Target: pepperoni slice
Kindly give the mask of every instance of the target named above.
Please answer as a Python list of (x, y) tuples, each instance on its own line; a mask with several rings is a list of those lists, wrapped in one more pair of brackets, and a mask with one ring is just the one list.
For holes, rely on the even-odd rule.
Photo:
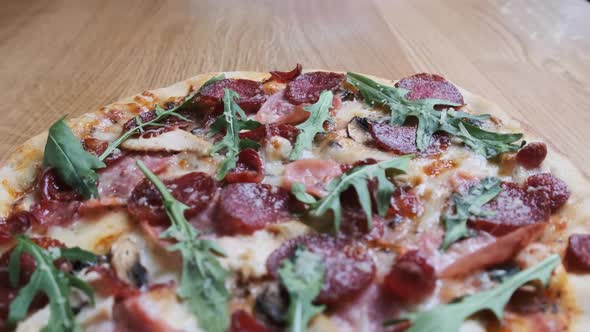
[(267, 124), (263, 126), (260, 126), (256, 129), (240, 133), (240, 139), (250, 139), (257, 142), (261, 143), (265, 141), (274, 136), (279, 136), (284, 138), (288, 140), (292, 143), (294, 143), (299, 133), (299, 129), (292, 125), (288, 124)]
[(387, 212), (387, 216), (391, 217), (414, 218), (422, 212), (422, 204), (418, 196), (412, 191), (408, 188), (397, 188), (394, 192), (391, 199), (391, 205)]
[(590, 273), (590, 234), (574, 234), (569, 237), (565, 256), (564, 260), (564, 264), (568, 272)]
[(570, 192), (566, 183), (549, 173), (542, 173), (540, 174), (532, 175), (527, 179), (526, 184), (528, 187), (528, 191), (533, 194), (541, 201), (545, 200), (547, 201), (552, 212), (555, 212), (565, 204), (569, 198)]
[(447, 149), (450, 141), (447, 135), (435, 133), (431, 138), (431, 142), (425, 151), (417, 151), (416, 138), (417, 126), (401, 126), (389, 124), (382, 122), (371, 122), (369, 125), (369, 130), (378, 148), (398, 154), (410, 154), (431, 155), (439, 153)]
[(339, 88), (345, 79), (345, 75), (343, 74), (330, 72), (311, 72), (300, 75), (294, 80), (288, 83), (285, 92), (285, 96), (292, 104), (297, 105), (305, 103), (313, 103), (317, 102), (322, 91), (327, 90), (334, 91)]
[[(85, 138), (82, 144), (85, 150), (97, 156), (97, 157), (101, 155), (108, 148), (109, 142), (93, 138)], [(125, 156), (125, 152), (117, 148), (113, 152), (108, 155), (103, 161), (108, 167), (113, 164), (124, 156)]]
[(238, 155), (238, 159), (236, 163), (236, 167), (230, 170), (225, 177), (226, 182), (231, 183), (247, 182), (260, 183), (264, 178), (264, 170), (263, 163), (257, 151), (253, 149), (243, 149)]
[(21, 234), (25, 232), (30, 228), (32, 224), (36, 222), (35, 218), (30, 212), (26, 211), (18, 211), (11, 214), (8, 218), (4, 219), (0, 219), (0, 245), (10, 241), (14, 235)]
[(282, 264), (283, 260), (291, 257), (298, 246), (303, 246), (308, 250), (322, 257), (325, 270), (324, 282), (321, 291), (316, 300), (317, 302), (327, 304), (336, 304), (354, 298), (369, 286), (375, 277), (376, 273), (376, 268), (373, 261), (363, 246), (345, 240), (345, 239), (332, 237), (324, 234), (304, 235), (286, 242), (269, 256), (266, 263), (267, 269), (273, 277), (278, 278), (278, 270)]
[(42, 198), (48, 200), (55, 200), (67, 202), (81, 199), (80, 195), (73, 190), (61, 181), (53, 169), (49, 168), (44, 171), (42, 175), (41, 179), (39, 183), (39, 189), (41, 193)]
[(366, 215), (358, 203), (342, 207), (342, 220), (340, 228), (340, 232), (347, 237), (353, 239), (363, 239), (369, 241), (373, 241), (383, 237), (385, 229), (385, 223), (383, 218), (375, 214), (372, 217), (372, 224), (370, 229), (369, 227), (368, 220)]
[(392, 294), (403, 301), (414, 303), (420, 302), (427, 297), (434, 291), (436, 283), (435, 271), (433, 267), (416, 249), (405, 253), (396, 260), (387, 276), (385, 277), (384, 284), (385, 288)]
[(332, 160), (314, 159), (302, 159), (290, 163), (285, 166), (285, 170), (283, 183), (286, 188), (290, 190), (293, 183), (300, 183), (304, 184), (307, 192), (318, 197), (324, 197), (327, 193), (326, 186), (335, 178), (342, 174), (341, 168), (339, 164)]
[[(217, 183), (212, 177), (205, 173), (199, 172), (192, 172), (176, 178), (163, 181), (166, 186), (175, 198), (189, 207), (185, 212), (185, 217), (190, 218), (205, 210), (214, 199), (217, 191)], [(145, 179), (134, 188), (129, 199), (128, 208), (129, 213), (138, 220), (147, 222), (153, 225), (168, 225), (169, 221), (163, 205), (160, 193), (148, 179)]]
[(272, 123), (281, 124), (298, 124), (306, 120), (309, 116), (309, 112), (307, 112), (301, 107), (291, 104), (285, 97), (285, 90), (280, 90), (270, 96), (266, 102), (262, 106), (255, 116), (255, 120), (263, 124), (268, 124)]
[(113, 319), (115, 326), (114, 330), (118, 332), (133, 332), (137, 331), (148, 332), (172, 332), (179, 331), (168, 323), (162, 313), (173, 312), (174, 308), (169, 307), (176, 305), (175, 291), (173, 285), (159, 285), (146, 292), (128, 298), (123, 301), (115, 303), (113, 310)]
[(233, 312), (231, 318), (231, 324), (228, 332), (271, 332), (263, 324), (258, 321), (250, 314), (243, 310), (238, 310)]
[(536, 195), (532, 195), (525, 189), (513, 183), (503, 182), (501, 184), (502, 191), (494, 199), (482, 206), (482, 210), (494, 212), (492, 216), (471, 218), (470, 227), (482, 230), (497, 236), (505, 235), (521, 227), (548, 220), (550, 213), (549, 205), (543, 200), (539, 200)]
[(545, 143), (539, 142), (534, 142), (528, 144), (519, 151), (516, 155), (516, 161), (521, 165), (528, 169), (538, 168), (547, 156), (547, 148)]
[(31, 220), (34, 221), (33, 228), (38, 231), (45, 232), (49, 226), (59, 225), (62, 226), (67, 225), (74, 221), (74, 218), (80, 205), (79, 201), (66, 202), (54, 200), (50, 200), (42, 199), (42, 200), (32, 205), (30, 209), (30, 213), (35, 218)]
[(300, 75), (301, 75), (302, 71), (302, 65), (300, 64), (296, 64), (296, 67), (290, 71), (286, 72), (276, 71), (272, 71), (270, 72), (272, 80), (273, 79), (279, 82), (286, 83), (293, 80)]
[(457, 88), (457, 87), (439, 75), (424, 73), (420, 73), (409, 77), (404, 78), (394, 85), (397, 87), (411, 91), (405, 97), (411, 100), (416, 100), (420, 99), (433, 98), (450, 101), (451, 103), (464, 104), (464, 100), (462, 95)]
[(228, 185), (221, 190), (220, 197), (215, 216), (216, 222), (216, 226), (223, 234), (250, 234), (257, 230), (261, 229), (268, 225), (285, 221), (291, 217), (289, 206), (291, 199), (289, 192), (284, 189), (266, 184), (248, 183), (237, 183)]
[(214, 107), (221, 104), (224, 93), (224, 88), (230, 89), (238, 93), (241, 97), (237, 101), (238, 105), (246, 112), (253, 113), (257, 111), (266, 100), (267, 97), (262, 88), (262, 84), (253, 80), (243, 79), (223, 79), (202, 88), (200, 92), (199, 101), (202, 104)]

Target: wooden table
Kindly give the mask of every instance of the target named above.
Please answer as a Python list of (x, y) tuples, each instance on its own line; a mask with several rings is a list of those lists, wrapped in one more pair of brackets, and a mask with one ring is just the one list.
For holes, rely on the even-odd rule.
[(305, 67), (357, 71), (395, 79), (421, 71), (439, 73), (465, 87), (494, 101), (531, 127), (535, 127), (589, 175), (590, 159), (590, 3), (582, 0), (457, 0), (451, 1), (401, 0), (299, 1), (193, 0), (151, 1), (93, 0), (3, 0), (0, 6), (0, 98), (3, 110), (0, 125), (0, 155), (4, 156), (13, 146), (42, 131), (63, 114), (78, 115), (143, 90), (164, 86), (204, 71), (288, 69), (300, 61)]

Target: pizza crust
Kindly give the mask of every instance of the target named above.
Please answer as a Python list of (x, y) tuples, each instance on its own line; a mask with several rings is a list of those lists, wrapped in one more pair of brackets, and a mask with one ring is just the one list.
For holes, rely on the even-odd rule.
[[(590, 182), (569, 159), (560, 152), (558, 148), (545, 140), (531, 128), (525, 127), (496, 105), (487, 100), (464, 89), (458, 88), (464, 97), (467, 110), (477, 114), (488, 113), (501, 120), (503, 126), (511, 131), (525, 132), (525, 139), (530, 141), (543, 140), (548, 146), (548, 154), (543, 164), (542, 168), (565, 181), (571, 190), (571, 196), (568, 202), (559, 213), (570, 220), (563, 240), (567, 242), (567, 235), (578, 232), (590, 233)], [(198, 75), (167, 87), (148, 91), (126, 98), (95, 111), (66, 121), (78, 137), (93, 137), (111, 140), (119, 136), (124, 123), (135, 115), (153, 108), (155, 104), (185, 97), (192, 90), (197, 89), (209, 79), (218, 76), (221, 72), (212, 72)], [(47, 130), (23, 143), (12, 151), (0, 164), (0, 216), (6, 217), (15, 203), (31, 188), (42, 165), (43, 150), (47, 139)], [(571, 303), (567, 303), (577, 314), (572, 319), (570, 330), (575, 332), (590, 331), (590, 275), (569, 275), (567, 279), (564, 298), (569, 299)], [(224, 72), (227, 78), (242, 78), (262, 81), (270, 77), (269, 73), (244, 71)], [(469, 320), (462, 328), (462, 332), (482, 331), (481, 326)], [(365, 75), (383, 84), (392, 85), (396, 82), (369, 75)], [(561, 273), (565, 274), (564, 270), (560, 268)], [(309, 72), (318, 70), (305, 70)]]

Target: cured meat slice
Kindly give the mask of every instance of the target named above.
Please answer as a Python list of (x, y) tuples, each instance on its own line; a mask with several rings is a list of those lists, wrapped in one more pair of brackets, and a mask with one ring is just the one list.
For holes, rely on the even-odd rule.
[[(82, 144), (85, 150), (97, 156), (97, 157), (101, 155), (108, 148), (109, 142), (93, 138), (85, 138)], [(113, 164), (121, 158), (127, 154), (121, 149), (117, 148), (107, 156), (103, 161), (108, 167)]]
[(502, 182), (501, 185), (502, 190), (494, 199), (482, 206), (482, 210), (492, 212), (492, 215), (484, 217), (476, 217), (470, 219), (470, 226), (474, 228), (482, 230), (497, 236), (504, 235), (519, 228), (541, 222), (547, 221), (550, 215), (550, 210), (546, 199), (540, 198), (537, 195), (531, 194), (525, 189), (513, 183), (506, 182)]
[(36, 221), (34, 216), (30, 212), (26, 211), (17, 211), (13, 213), (6, 219), (0, 219), (0, 245), (5, 243), (11, 241), (14, 235), (21, 234), (27, 231)]
[(250, 139), (257, 142), (262, 143), (274, 136), (279, 136), (284, 138), (288, 140), (292, 143), (294, 143), (299, 133), (299, 129), (292, 125), (288, 124), (267, 124), (256, 128), (256, 129), (240, 133), (240, 139)]
[(289, 205), (292, 199), (288, 191), (282, 188), (273, 186), (267, 184), (247, 183), (237, 183), (228, 185), (221, 190), (218, 204), (215, 215), (216, 227), (221, 233), (228, 234), (250, 234), (271, 224), (278, 223), (288, 220), (291, 216)]
[(298, 124), (306, 120), (309, 116), (309, 112), (306, 112), (302, 107), (291, 104), (285, 97), (285, 90), (280, 90), (269, 97), (267, 101), (262, 106), (255, 116), (255, 120), (263, 124), (269, 124), (273, 123), (278, 124)]
[(299, 237), (286, 242), (269, 256), (266, 263), (267, 269), (272, 276), (278, 279), (278, 271), (282, 264), (283, 260), (291, 257), (298, 246), (302, 246), (311, 252), (321, 256), (325, 270), (324, 283), (316, 301), (320, 303), (335, 305), (345, 300), (354, 298), (369, 286), (375, 277), (376, 269), (373, 261), (363, 246), (343, 239), (321, 234), (313, 234)]
[(101, 198), (116, 197), (126, 201), (134, 187), (144, 178), (143, 173), (136, 167), (136, 161), (141, 160), (153, 173), (157, 174), (164, 170), (170, 160), (169, 156), (153, 154), (140, 155), (134, 154), (130, 154), (120, 159), (120, 160), (106, 168), (98, 171), (98, 191)]
[(227, 88), (239, 93), (240, 97), (237, 101), (238, 104), (245, 112), (252, 113), (256, 112), (266, 100), (267, 96), (262, 88), (262, 84), (253, 80), (243, 79), (233, 79), (224, 79), (203, 87), (198, 98), (199, 103), (213, 107), (221, 104), (224, 93), (224, 89)]
[(295, 68), (290, 71), (286, 72), (278, 71), (271, 71), (270, 73), (273, 80), (284, 83), (294, 80), (297, 77), (302, 74), (302, 66), (301, 64), (297, 64)]
[(590, 273), (590, 234), (574, 234), (569, 237), (565, 256), (564, 260), (564, 264), (568, 272), (575, 272)]
[(420, 73), (402, 79), (394, 86), (411, 91), (405, 96), (411, 100), (416, 100), (420, 99), (433, 98), (450, 101), (451, 103), (464, 104), (464, 100), (462, 95), (457, 88), (457, 87), (439, 75), (424, 73)]
[(339, 88), (345, 79), (345, 75), (343, 74), (330, 72), (311, 72), (300, 75), (294, 80), (288, 83), (285, 92), (285, 98), (295, 105), (299, 105), (305, 103), (313, 103), (317, 102), (322, 91), (327, 90), (334, 91)]
[(238, 310), (233, 312), (231, 318), (231, 324), (228, 332), (271, 332), (263, 324), (257, 321), (254, 317), (243, 310)]
[(39, 189), (41, 193), (42, 198), (48, 200), (55, 200), (68, 202), (69, 201), (80, 200), (81, 198), (79, 194), (78, 194), (61, 181), (53, 169), (49, 168), (44, 171), (42, 175), (41, 179), (39, 183)]
[(430, 295), (434, 291), (436, 283), (436, 277), (434, 268), (416, 249), (405, 253), (396, 259), (389, 273), (385, 278), (384, 283), (385, 288), (392, 294), (403, 301), (407, 302), (416, 303), (421, 301)]
[(253, 149), (243, 149), (238, 155), (238, 159), (236, 163), (236, 167), (230, 170), (225, 177), (225, 181), (228, 183), (250, 182), (257, 183), (261, 182), (264, 178), (264, 168), (263, 163), (257, 151)]
[(285, 166), (285, 170), (283, 183), (286, 188), (290, 190), (293, 183), (299, 183), (304, 184), (307, 192), (318, 197), (324, 197), (327, 193), (326, 186), (335, 178), (342, 174), (341, 165), (332, 160), (316, 159), (302, 159), (290, 163)]
[(396, 188), (392, 196), (391, 201), (391, 205), (387, 212), (387, 216), (391, 217), (414, 218), (421, 213), (423, 208), (420, 200), (418, 196), (412, 191), (408, 188)]
[(30, 209), (30, 212), (33, 217), (32, 222), (34, 220), (33, 229), (44, 233), (48, 227), (58, 225), (62, 226), (67, 225), (74, 221), (74, 218), (81, 203), (77, 201), (66, 202), (54, 200), (50, 200), (42, 199), (42, 200), (32, 205)]
[[(158, 126), (147, 126), (140, 132), (136, 133), (133, 137), (137, 137), (150, 138), (157, 136), (166, 132), (174, 130), (180, 128), (180, 129), (185, 129), (193, 124), (188, 121), (179, 118), (175, 116), (169, 116), (160, 121)], [(157, 116), (155, 111), (150, 111), (139, 114), (138, 116), (142, 124), (154, 120)], [(126, 122), (123, 127), (123, 132), (126, 132), (138, 126), (137, 118), (135, 117)]]
[(434, 134), (431, 139), (431, 143), (425, 151), (417, 151), (416, 138), (417, 126), (402, 126), (394, 125), (382, 122), (369, 122), (369, 130), (378, 148), (398, 154), (413, 154), (417, 153), (421, 155), (430, 155), (437, 154), (447, 149), (450, 143), (448, 136), (444, 134)]
[(547, 201), (552, 212), (555, 212), (565, 204), (569, 198), (570, 192), (566, 183), (549, 173), (541, 173), (529, 177), (526, 182), (528, 192), (536, 196), (539, 201)]
[(516, 155), (516, 161), (520, 164), (526, 168), (530, 169), (534, 168), (539, 167), (546, 157), (547, 155), (547, 148), (545, 143), (539, 142), (534, 142), (528, 144), (519, 151)]
[[(176, 178), (163, 181), (172, 194), (176, 199), (189, 207), (185, 212), (185, 218), (191, 218), (204, 210), (215, 200), (217, 189), (217, 183), (212, 177), (205, 173), (199, 172), (192, 172)], [(169, 221), (164, 208), (160, 193), (152, 183), (148, 179), (144, 179), (133, 190), (129, 199), (128, 208), (129, 213), (138, 220), (147, 222), (153, 225), (168, 225)]]

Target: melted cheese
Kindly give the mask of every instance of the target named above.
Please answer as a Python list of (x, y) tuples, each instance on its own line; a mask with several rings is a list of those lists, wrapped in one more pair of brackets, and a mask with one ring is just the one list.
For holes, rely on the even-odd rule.
[(122, 147), (129, 150), (138, 151), (148, 151), (152, 152), (159, 151), (182, 152), (186, 151), (193, 152), (199, 156), (208, 156), (211, 150), (211, 143), (203, 139), (184, 130), (177, 129), (149, 138), (145, 138), (141, 137), (129, 139), (122, 143)]

